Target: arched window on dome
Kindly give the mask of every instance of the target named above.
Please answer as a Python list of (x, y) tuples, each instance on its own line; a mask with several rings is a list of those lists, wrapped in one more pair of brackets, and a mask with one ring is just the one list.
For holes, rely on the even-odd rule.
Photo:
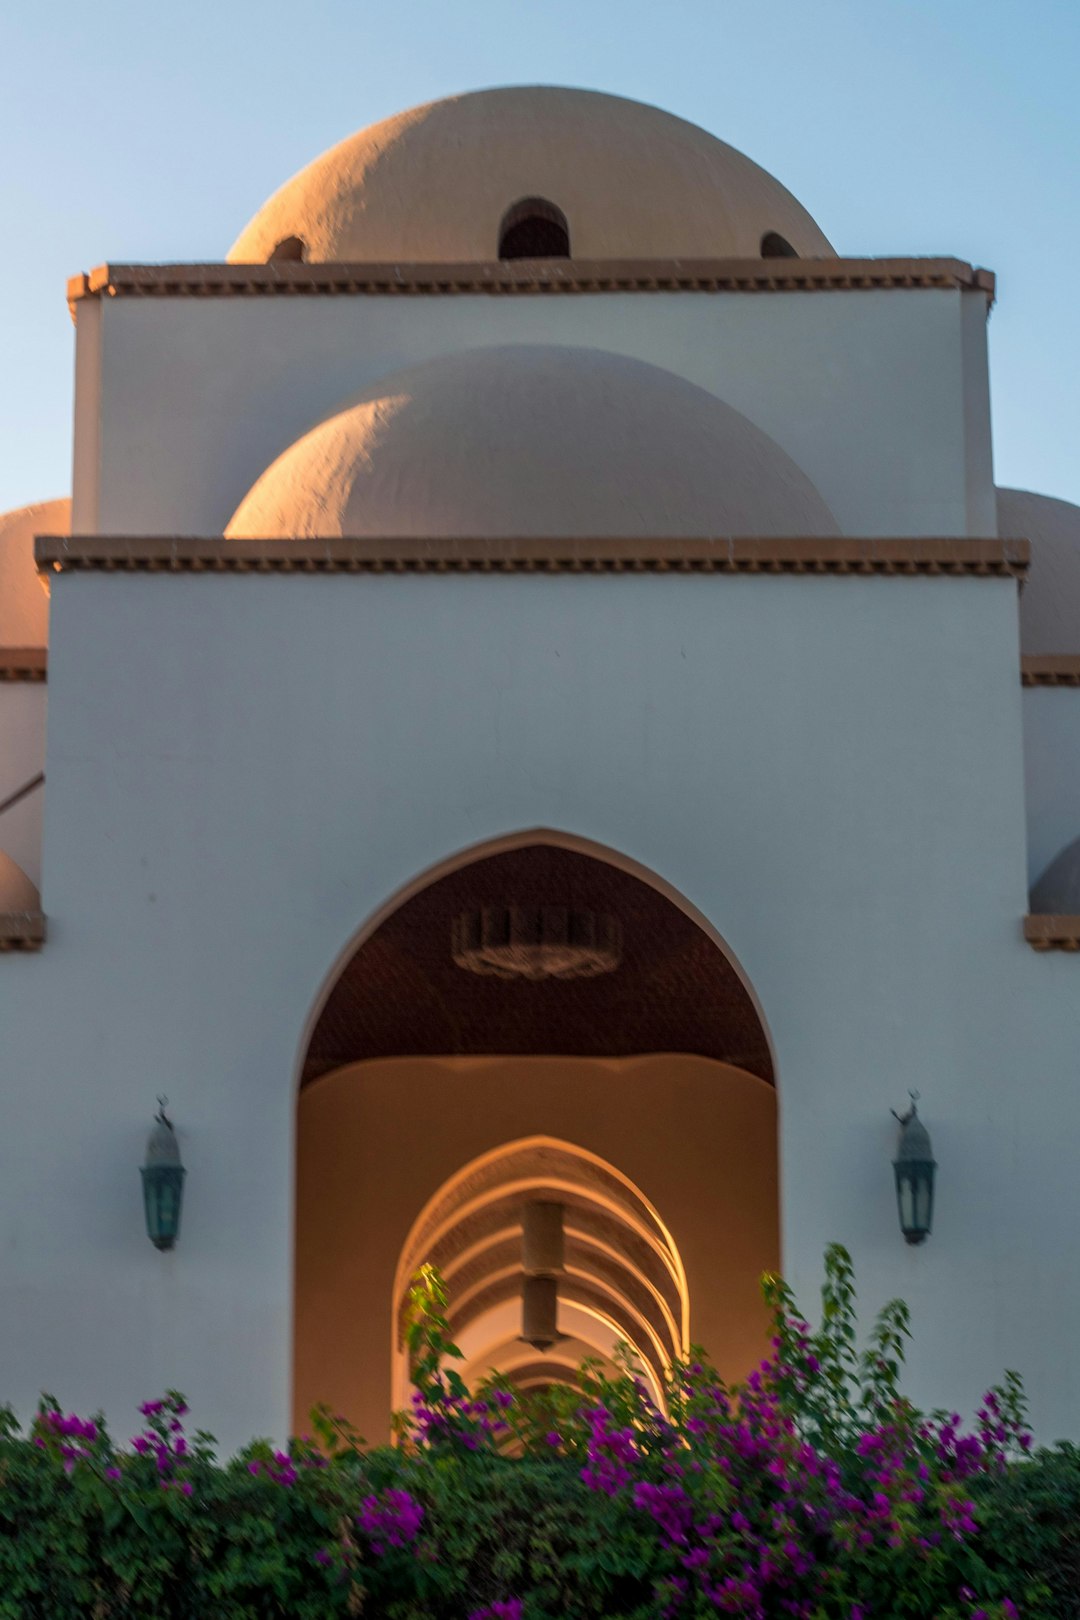
[(570, 258), (570, 244), (568, 222), (560, 209), (545, 199), (531, 197), (520, 200), (507, 211), (500, 226), (498, 256), (502, 260), (529, 258)]
[(306, 251), (306, 245), (300, 237), (293, 235), (283, 239), (276, 244), (270, 255), (269, 262), (301, 262), (305, 259)]
[(760, 247), (761, 257), (794, 258), (799, 256), (797, 251), (786, 238), (774, 231), (769, 231), (762, 236)]

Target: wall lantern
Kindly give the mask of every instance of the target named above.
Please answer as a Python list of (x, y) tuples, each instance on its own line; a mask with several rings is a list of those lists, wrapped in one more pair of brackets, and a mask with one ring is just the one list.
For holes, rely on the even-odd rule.
[(178, 1143), (172, 1123), (164, 1113), (168, 1098), (158, 1097), (159, 1109), (147, 1143), (146, 1158), (141, 1170), (147, 1231), (150, 1240), (159, 1251), (173, 1249), (179, 1231), (185, 1171), (181, 1161)]
[(558, 1305), (558, 1279), (551, 1275), (526, 1276), (523, 1280), (522, 1301), (522, 1325), (521, 1340), (544, 1353), (564, 1337), (557, 1327)]
[(933, 1157), (929, 1133), (917, 1114), (918, 1092), (909, 1092), (912, 1106), (902, 1116), (891, 1110), (900, 1126), (897, 1154), (893, 1162), (894, 1168), (900, 1225), (906, 1242), (910, 1245), (921, 1244), (931, 1231), (936, 1163)]

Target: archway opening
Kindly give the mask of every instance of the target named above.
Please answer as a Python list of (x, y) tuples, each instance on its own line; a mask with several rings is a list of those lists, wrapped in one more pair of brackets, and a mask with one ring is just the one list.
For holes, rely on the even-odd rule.
[[(461, 1375), (472, 1384), (496, 1369), (520, 1389), (575, 1382), (576, 1370), (586, 1357), (613, 1371), (619, 1344), (627, 1347), (660, 1402), (665, 1368), (688, 1349), (689, 1303), (684, 1267), (670, 1232), (641, 1190), (614, 1167), (574, 1144), (540, 1136), (507, 1143), (462, 1167), (437, 1192), (420, 1215), (401, 1252), (395, 1282), (395, 1405), (404, 1406), (410, 1389), (405, 1335), (410, 1281), (422, 1263), (436, 1264), (448, 1285), (450, 1330), (465, 1355)], [(537, 1278), (550, 1282), (550, 1321), (529, 1297), (530, 1282)]]
[(760, 246), (761, 256), (772, 258), (791, 258), (798, 257), (797, 251), (791, 243), (779, 233), (774, 231), (769, 231), (762, 236)]
[(269, 262), (303, 262), (306, 257), (306, 245), (300, 237), (292, 235), (280, 240), (273, 249), (269, 258)]
[(565, 215), (557, 206), (543, 198), (531, 197), (520, 200), (507, 211), (500, 226), (498, 254), (499, 260), (570, 257), (569, 226)]
[[(425, 1260), (439, 1265), (449, 1285), (451, 1321), (472, 1379), (496, 1369), (524, 1389), (572, 1382), (584, 1355), (610, 1363), (617, 1341), (628, 1343), (657, 1391), (666, 1365), (692, 1342), (703, 1343), (729, 1378), (743, 1375), (765, 1347), (759, 1276), (779, 1263), (775, 1090), (769, 1038), (738, 966), (706, 924), (658, 881), (583, 847), (539, 840), (471, 853), (409, 890), (345, 956), (313, 1022), (302, 1067), (298, 1128), (294, 1400), (298, 1425), (315, 1402), (326, 1399), (376, 1441), (409, 1393), (401, 1314), (410, 1276)], [(530, 1208), (558, 1206), (565, 1258), (536, 1286), (522, 1240)], [(528, 1324), (544, 1291), (552, 1305), (554, 1333)]]

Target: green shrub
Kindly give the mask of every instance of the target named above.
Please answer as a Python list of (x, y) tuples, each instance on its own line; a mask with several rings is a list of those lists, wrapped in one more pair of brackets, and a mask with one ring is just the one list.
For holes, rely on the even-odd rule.
[(1064, 1442), (1010, 1467), (1004, 1476), (984, 1482), (978, 1496), (985, 1538), (993, 1550), (990, 1558), (1009, 1590), (1028, 1595), (1029, 1605), (1025, 1611), (1055, 1620), (1080, 1620), (1080, 1447)]
[(580, 1390), (522, 1399), (497, 1378), (471, 1393), (455, 1373), (441, 1279), (426, 1268), (414, 1286), (409, 1337), (416, 1393), (395, 1446), (365, 1451), (346, 1423), (324, 1411), (313, 1414), (319, 1444), (294, 1440), (284, 1452), (262, 1442), (219, 1465), (209, 1436), (184, 1434), (185, 1404), (174, 1392), (141, 1408), (146, 1428), (125, 1448), (115, 1446), (100, 1418), (85, 1420), (45, 1400), (27, 1435), (0, 1417), (0, 1620), (324, 1620), (356, 1614), (374, 1620), (684, 1620), (730, 1615), (756, 1620), (996, 1620), (1076, 1617), (1080, 1567), (1080, 1453), (1068, 1446), (1027, 1459), (1021, 1392), (1014, 1374), (984, 1399), (974, 1432), (963, 1433), (955, 1414), (920, 1414), (898, 1392), (908, 1314), (896, 1301), (881, 1313), (864, 1349), (857, 1348), (853, 1279), (848, 1255), (836, 1245), (827, 1254), (821, 1328), (812, 1333), (779, 1280), (765, 1280), (775, 1320), (772, 1355), (737, 1389), (727, 1389), (703, 1355), (671, 1369), (661, 1411), (630, 1360), (616, 1378), (586, 1364)]

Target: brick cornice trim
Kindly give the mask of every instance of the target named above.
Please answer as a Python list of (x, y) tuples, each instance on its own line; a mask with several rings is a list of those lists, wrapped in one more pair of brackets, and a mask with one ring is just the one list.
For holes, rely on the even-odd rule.
[(46, 936), (46, 919), (41, 911), (11, 913), (0, 912), (0, 952), (14, 951), (19, 952), (36, 951), (42, 949)]
[(1037, 951), (1059, 950), (1073, 952), (1080, 951), (1080, 915), (1030, 914), (1024, 918), (1024, 939)]
[(516, 574), (705, 573), (844, 576), (962, 576), (1023, 578), (1029, 565), (1030, 547), (1025, 540), (935, 538), (901, 539), (806, 538), (627, 539), (613, 538), (533, 539), (486, 538), (280, 540), (230, 540), (213, 537), (41, 536), (34, 543), (39, 569), (55, 573), (83, 570), (191, 573), (507, 573)]
[(1061, 655), (1024, 655), (1021, 660), (1021, 679), (1024, 687), (1080, 687), (1080, 654)]
[(471, 263), (321, 264), (281, 261), (263, 264), (190, 263), (149, 265), (105, 264), (70, 279), (66, 289), (73, 314), (78, 301), (96, 297), (175, 297), (407, 295), (420, 296), (475, 294), (501, 295), (628, 292), (817, 292), (874, 289), (954, 289), (982, 291), (991, 303), (995, 294), (994, 273), (952, 257), (863, 259), (521, 260)]
[(47, 678), (47, 650), (43, 648), (16, 648), (0, 647), (0, 682), (44, 682)]

